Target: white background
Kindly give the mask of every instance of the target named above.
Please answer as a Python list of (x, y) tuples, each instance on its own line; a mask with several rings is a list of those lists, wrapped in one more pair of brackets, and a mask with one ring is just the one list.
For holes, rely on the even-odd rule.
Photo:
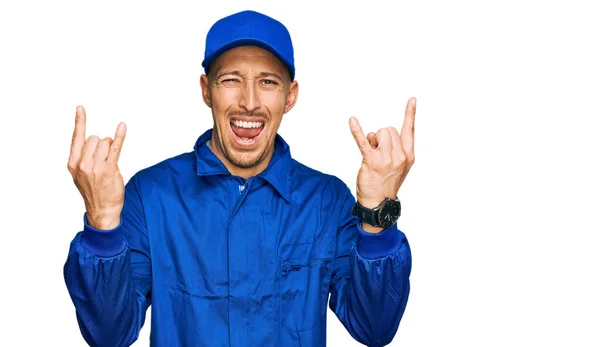
[[(213, 124), (210, 112), (201, 99), (199, 81), (206, 32), (215, 20), (246, 8), (261, 11), (283, 21), (293, 36), (300, 93), (296, 107), (285, 117), (280, 130), (298, 160), (318, 170), (337, 175), (353, 188), (361, 157), (346, 123), (351, 114), (357, 116), (366, 132), (391, 125), (401, 127), (406, 101), (417, 96), (416, 162), (400, 192), (404, 210), (399, 225), (409, 238), (413, 252), (412, 293), (393, 346), (600, 346), (599, 158), (600, 76), (600, 22), (592, 1), (415, 1), (394, 3), (373, 0), (365, 2), (200, 1), (182, 2), (3, 1), (0, 7), (0, 130), (1, 171), (0, 309), (2, 346), (84, 346), (61, 272), (71, 239), (82, 227), (83, 203), (66, 168), (76, 105), (87, 107), (89, 135), (112, 136), (119, 120), (129, 125), (120, 167), (126, 180), (138, 170), (191, 149), (197, 137)], [(332, 346), (358, 346), (330, 311), (328, 319), (328, 343)], [(148, 321), (136, 346), (148, 346)]]

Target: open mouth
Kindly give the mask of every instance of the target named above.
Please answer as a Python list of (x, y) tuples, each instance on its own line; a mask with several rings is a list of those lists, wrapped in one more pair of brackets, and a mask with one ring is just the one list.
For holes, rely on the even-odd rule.
[(254, 144), (261, 134), (264, 128), (264, 122), (260, 121), (247, 121), (235, 119), (230, 122), (230, 125), (235, 139), (237, 143), (244, 146), (248, 146)]

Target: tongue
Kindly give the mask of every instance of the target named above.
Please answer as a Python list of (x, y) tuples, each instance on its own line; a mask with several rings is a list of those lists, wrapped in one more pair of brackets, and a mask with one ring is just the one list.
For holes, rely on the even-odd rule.
[(262, 127), (258, 128), (248, 128), (238, 127), (232, 124), (231, 126), (233, 131), (238, 137), (243, 138), (253, 138), (259, 135), (262, 130)]

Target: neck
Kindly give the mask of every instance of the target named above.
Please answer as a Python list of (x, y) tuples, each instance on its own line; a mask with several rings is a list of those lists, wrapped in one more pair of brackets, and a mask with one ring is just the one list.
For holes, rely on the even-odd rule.
[(229, 173), (235, 176), (241, 177), (247, 180), (251, 177), (253, 177), (259, 174), (267, 168), (272, 158), (274, 151), (274, 147), (270, 149), (265, 158), (257, 165), (253, 167), (249, 168), (242, 168), (237, 166), (233, 164), (229, 161), (218, 147), (220, 147), (215, 145), (213, 140), (209, 139), (207, 143), (210, 149), (224, 165), (228, 169)]

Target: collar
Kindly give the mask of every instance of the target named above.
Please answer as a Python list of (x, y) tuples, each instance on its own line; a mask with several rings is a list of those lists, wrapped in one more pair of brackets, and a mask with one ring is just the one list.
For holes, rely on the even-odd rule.
[[(268, 182), (286, 201), (290, 202), (291, 190), (290, 186), (291, 180), (291, 165), (292, 161), (290, 149), (288, 145), (280, 135), (276, 133), (275, 148), (274, 153), (266, 169), (261, 172), (257, 176)], [(194, 152), (196, 156), (197, 172), (197, 176), (226, 175), (232, 175), (221, 161), (211, 150), (207, 145), (207, 141), (212, 139), (212, 128), (205, 131), (197, 140), (194, 147)]]

